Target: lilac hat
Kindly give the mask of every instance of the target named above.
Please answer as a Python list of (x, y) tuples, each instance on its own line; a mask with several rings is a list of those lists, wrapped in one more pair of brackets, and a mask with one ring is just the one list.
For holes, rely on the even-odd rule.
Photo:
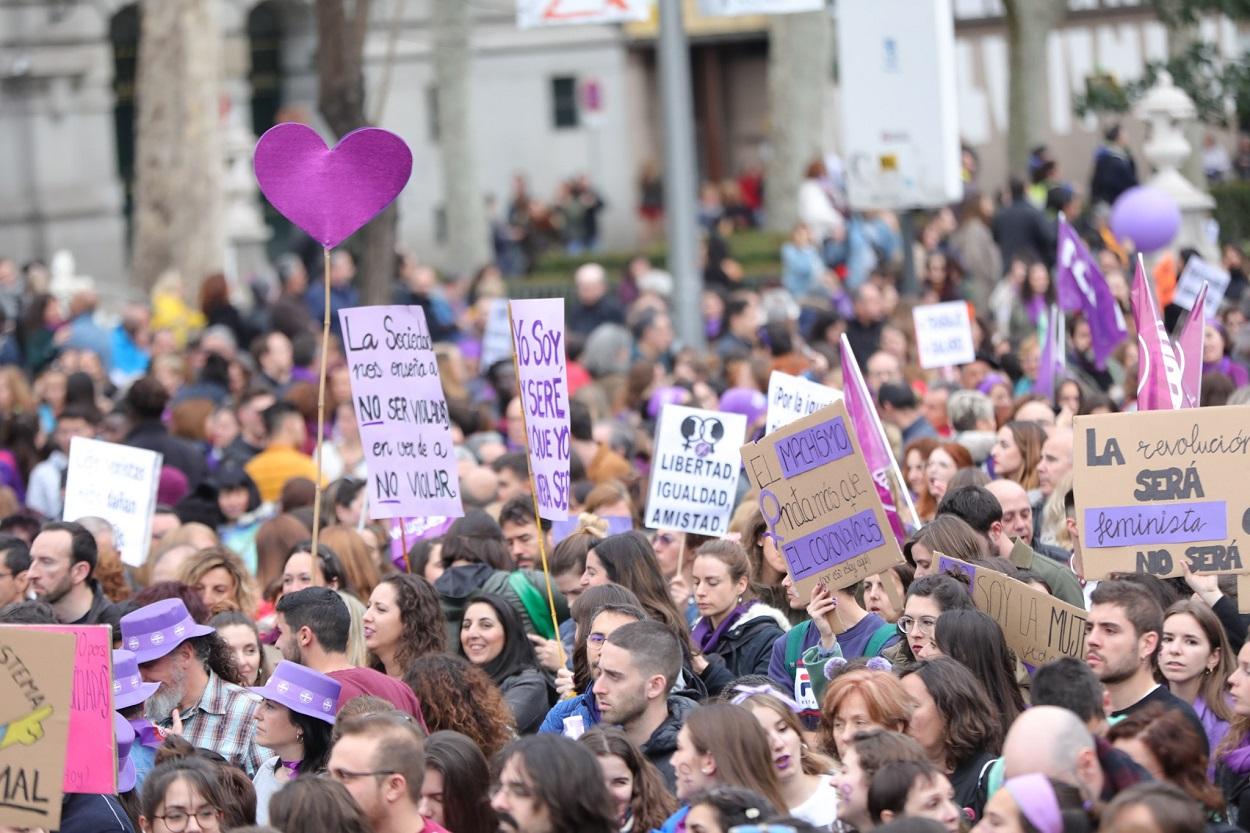
[(112, 653), (114, 707), (119, 710), (131, 707), (144, 702), (156, 692), (159, 687), (159, 683), (143, 681), (139, 671), (136, 656), (133, 652), (122, 649), (115, 649)]
[(680, 387), (670, 386), (657, 388), (652, 394), (648, 402), (647, 410), (648, 416), (652, 419), (658, 419), (663, 406), (667, 404), (686, 404), (690, 398), (690, 392)]
[(187, 639), (214, 633), (213, 627), (196, 624), (181, 599), (173, 598), (158, 601), (123, 616), (120, 621), (123, 647), (135, 654), (135, 660), (139, 665), (165, 657)]
[(124, 793), (133, 790), (137, 783), (137, 773), (134, 761), (130, 759), (129, 754), (136, 738), (136, 733), (128, 721), (118, 713), (114, 711), (113, 724), (116, 743), (117, 759), (117, 793)]
[(296, 663), (284, 660), (279, 662), (265, 686), (253, 687), (249, 690), (301, 714), (331, 723), (335, 720), (337, 702), (341, 691), (340, 683), (326, 675)]
[(722, 394), (719, 404), (720, 409), (725, 412), (741, 414), (747, 417), (748, 428), (763, 419), (767, 411), (767, 396), (762, 392), (749, 388), (731, 388)]

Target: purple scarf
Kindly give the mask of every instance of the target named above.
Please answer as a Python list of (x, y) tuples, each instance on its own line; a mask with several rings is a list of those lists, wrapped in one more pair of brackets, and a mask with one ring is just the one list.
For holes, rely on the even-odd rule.
[(702, 617), (692, 630), (692, 636), (702, 653), (714, 652), (716, 647), (723, 636), (752, 606), (753, 602), (749, 601), (741, 604), (734, 608), (717, 627), (713, 630), (709, 617)]
[(163, 741), (165, 735), (153, 723), (145, 719), (139, 718), (128, 721), (136, 734), (136, 739), (142, 746), (154, 748), (159, 747)]
[(1226, 767), (1237, 775), (1242, 776), (1250, 773), (1250, 742), (1243, 740), (1242, 744), (1221, 756), (1222, 761)]
[(279, 765), (288, 771), (291, 780), (294, 780), (298, 777), (302, 761), (286, 761), (279, 758)]

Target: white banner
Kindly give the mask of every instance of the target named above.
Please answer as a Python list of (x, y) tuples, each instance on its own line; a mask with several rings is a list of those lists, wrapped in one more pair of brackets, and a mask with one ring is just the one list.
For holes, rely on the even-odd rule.
[(654, 0), (517, 0), (517, 25), (521, 28), (558, 25), (605, 24), (648, 20)]
[(733, 16), (755, 14), (782, 14), (817, 11), (827, 7), (825, 0), (699, 0), (699, 10), (702, 14), (710, 16)]
[(976, 358), (968, 309), (968, 305), (961, 300), (923, 306), (912, 309), (920, 364), (923, 369), (931, 369), (970, 363)]
[(497, 362), (511, 358), (513, 354), (512, 334), (510, 328), (508, 316), (508, 303), (506, 299), (500, 298), (491, 300), (484, 329), (479, 367), (481, 375), (485, 375), (489, 368)]
[(798, 377), (778, 371), (772, 371), (769, 379), (767, 416), (765, 433), (771, 433), (779, 428), (842, 399), (842, 394), (837, 390), (811, 381), (802, 377)]
[(1218, 266), (1207, 262), (1195, 255), (1189, 259), (1179, 279), (1173, 300), (1175, 304), (1187, 310), (1191, 309), (1204, 281), (1208, 284), (1208, 292), (1205, 302), (1205, 316), (1208, 321), (1215, 319), (1230, 283), (1230, 274)]
[(144, 565), (150, 545), (151, 527), (163, 458), (160, 453), (92, 439), (78, 437), (71, 439), (63, 516), (67, 522), (90, 516), (103, 518), (113, 526), (115, 545), (125, 563), (132, 566)]
[(734, 506), (741, 464), (740, 448), (745, 438), (746, 419), (744, 415), (711, 411), (670, 404), (663, 407), (657, 427), (646, 513), (646, 527), (654, 529), (664, 528), (715, 536), (725, 535)]

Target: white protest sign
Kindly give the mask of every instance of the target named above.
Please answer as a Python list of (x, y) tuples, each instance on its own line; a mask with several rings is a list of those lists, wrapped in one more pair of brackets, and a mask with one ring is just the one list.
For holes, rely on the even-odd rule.
[(657, 427), (649, 492), (645, 516), (647, 527), (672, 529), (701, 534), (719, 536), (727, 532), (729, 519), (734, 507), (741, 463), (741, 447), (746, 431), (746, 416), (739, 414), (711, 411), (669, 404), (662, 409)]
[(1204, 281), (1208, 284), (1208, 291), (1205, 303), (1205, 316), (1208, 321), (1215, 319), (1230, 283), (1230, 274), (1218, 266), (1209, 263), (1196, 256), (1192, 256), (1188, 261), (1179, 279), (1173, 299), (1173, 303), (1187, 310), (1191, 310)]
[(558, 25), (600, 24), (647, 20), (655, 0), (517, 0), (517, 25), (521, 28)]
[(782, 14), (819, 11), (827, 7), (825, 0), (699, 0), (699, 9), (702, 14), (710, 16), (733, 16), (755, 14)]
[(518, 385), (525, 420), (528, 456), (539, 515), (549, 521), (567, 520), (571, 485), (570, 470), (571, 444), (565, 341), (564, 298), (510, 300), (511, 322), (517, 361)]
[(842, 399), (842, 394), (837, 390), (811, 381), (800, 377), (773, 370), (769, 379), (766, 427), (765, 433), (771, 433), (779, 428)]
[(509, 324), (507, 299), (500, 298), (491, 300), (489, 305), (483, 335), (479, 367), (482, 374), (499, 361), (512, 359), (513, 349), (512, 336)]
[(921, 367), (925, 369), (940, 368), (970, 363), (976, 358), (968, 307), (963, 300), (915, 307), (913, 315), (918, 353)]
[(76, 437), (71, 440), (63, 517), (67, 522), (90, 516), (103, 518), (113, 526), (115, 544), (125, 564), (139, 567), (145, 562), (150, 544), (151, 526), (163, 457), (160, 453), (97, 440)]

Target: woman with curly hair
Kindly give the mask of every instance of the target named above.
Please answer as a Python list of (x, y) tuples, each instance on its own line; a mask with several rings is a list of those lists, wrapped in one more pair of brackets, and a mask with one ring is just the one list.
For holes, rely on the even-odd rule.
[(422, 655), (410, 664), (403, 678), (422, 703), (423, 716), (430, 731), (457, 731), (472, 740), (489, 760), (515, 737), (515, 724), (511, 710), (497, 687), (486, 673), (460, 657), (443, 653)]
[(659, 772), (634, 743), (617, 727), (595, 727), (582, 734), (578, 741), (594, 753), (600, 765), (605, 783), (617, 806), (619, 826), (622, 831), (658, 830), (677, 807), (676, 801), (668, 791)]
[(227, 547), (218, 545), (201, 550), (182, 564), (180, 580), (196, 592), (209, 610), (213, 614), (229, 610), (236, 610), (248, 616), (255, 614), (257, 603), (256, 592), (250, 575), (241, 558)]
[(438, 596), (431, 585), (423, 579), (409, 574), (396, 574), (384, 578), (374, 589), (361, 622), (365, 645), (370, 653), (370, 666), (393, 677), (404, 678), (413, 661), (427, 654), (442, 652), (446, 646), (443, 619)]
[(1010, 421), (998, 431), (996, 442), (991, 452), (995, 475), (1000, 478), (1009, 479), (1019, 484), (1027, 491), (1039, 490), (1039, 483), (1037, 469), (1041, 459), (1041, 450), (1046, 438), (1045, 430), (1036, 422)]

